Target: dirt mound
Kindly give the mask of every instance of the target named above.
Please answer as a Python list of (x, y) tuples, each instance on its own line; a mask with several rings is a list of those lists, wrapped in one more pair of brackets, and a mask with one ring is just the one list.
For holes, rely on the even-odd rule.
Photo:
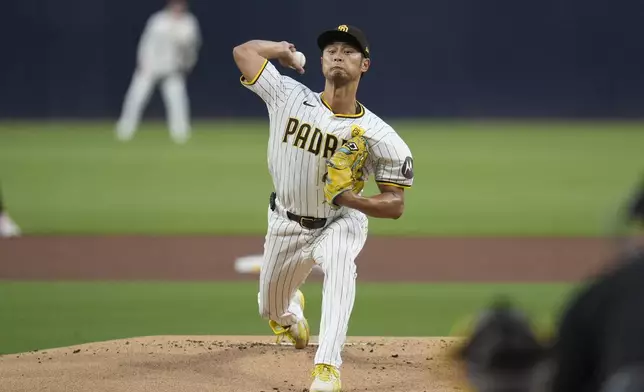
[[(307, 349), (297, 350), (287, 345), (277, 346), (272, 337), (186, 336), (155, 336), (94, 343), (40, 351), (0, 356), (0, 391), (84, 391), (137, 392), (150, 391), (159, 392), (238, 391), (242, 392), (307, 391), (310, 384), (310, 375), (316, 343), (315, 338)], [(451, 338), (407, 338), (355, 337), (349, 339), (343, 355), (345, 362), (342, 369), (343, 391), (452, 391), (462, 386), (458, 370), (445, 355), (458, 341)]]

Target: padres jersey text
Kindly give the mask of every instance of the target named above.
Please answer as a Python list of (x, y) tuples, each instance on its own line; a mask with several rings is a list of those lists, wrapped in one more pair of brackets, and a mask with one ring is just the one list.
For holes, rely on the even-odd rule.
[(365, 166), (366, 180), (372, 175), (378, 183), (407, 188), (413, 185), (413, 159), (409, 148), (391, 126), (360, 104), (356, 114), (346, 115), (334, 114), (324, 99), (323, 93), (314, 92), (304, 85), (289, 77), (282, 75), (270, 61), (265, 62), (259, 73), (251, 80), (240, 79), (243, 85), (258, 95), (266, 104), (269, 116), (268, 165), (277, 197), (286, 210), (299, 215), (317, 217), (332, 217), (342, 213), (345, 208), (335, 211), (324, 203), (323, 180), (327, 159), (350, 137), (352, 126), (356, 125), (364, 129), (370, 154)]

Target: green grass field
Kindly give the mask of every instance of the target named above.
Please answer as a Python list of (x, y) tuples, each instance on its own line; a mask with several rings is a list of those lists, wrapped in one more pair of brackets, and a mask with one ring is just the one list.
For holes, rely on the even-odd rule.
[[(212, 234), (223, 233), (264, 234), (267, 197), (272, 188), (266, 161), (266, 121), (231, 121), (195, 123), (195, 136), (187, 146), (171, 144), (163, 122), (147, 123), (130, 144), (119, 144), (113, 137), (111, 123), (0, 123), (0, 177), (8, 204), (15, 218), (28, 234), (101, 234), (124, 233), (164, 234)], [(408, 193), (405, 217), (397, 221), (371, 220), (372, 234), (408, 235), (601, 235), (609, 219), (644, 169), (644, 127), (638, 123), (541, 123), (430, 122), (391, 122), (409, 144), (415, 157), (415, 186)], [(377, 191), (372, 182), (367, 188), (368, 194)]]
[[(256, 283), (133, 283), (7, 282), (0, 284), (0, 354), (64, 346), (95, 341), (151, 335), (271, 335), (268, 324), (258, 316), (256, 298)], [(572, 286), (563, 284), (494, 285), (490, 284), (380, 284), (366, 283), (359, 286), (349, 333), (354, 336), (448, 336), (460, 321), (487, 304), (497, 294), (508, 294), (541, 325), (556, 315)], [(317, 335), (320, 321), (321, 284), (307, 283), (302, 288), (307, 298), (307, 313), (313, 334)]]

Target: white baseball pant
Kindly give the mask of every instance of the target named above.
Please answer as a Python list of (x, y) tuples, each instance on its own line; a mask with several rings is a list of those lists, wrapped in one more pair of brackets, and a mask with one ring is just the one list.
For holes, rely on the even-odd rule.
[(355, 299), (357, 274), (355, 260), (366, 241), (368, 229), (367, 216), (353, 209), (330, 222), (324, 228), (311, 230), (303, 228), (297, 223), (287, 218), (286, 213), (278, 203), (276, 211), (268, 210), (268, 230), (265, 238), (264, 259), (260, 273), (259, 288), (259, 313), (264, 318), (269, 318), (284, 326), (293, 325), (304, 316), (302, 310), (292, 299), (298, 289), (305, 281), (315, 264), (319, 265), (324, 273), (322, 313), (319, 335), (319, 345), (315, 357), (315, 364), (329, 364), (339, 368), (342, 364), (341, 353), (346, 339), (349, 322)]
[(178, 143), (183, 143), (189, 138), (191, 129), (189, 118), (189, 100), (186, 89), (184, 75), (178, 72), (165, 75), (157, 75), (153, 73), (137, 70), (134, 74), (132, 80), (125, 97), (121, 115), (117, 124), (117, 135), (120, 140), (130, 140), (138, 128), (143, 112), (148, 103), (155, 86), (160, 82), (161, 92), (167, 115), (167, 123), (172, 139)]

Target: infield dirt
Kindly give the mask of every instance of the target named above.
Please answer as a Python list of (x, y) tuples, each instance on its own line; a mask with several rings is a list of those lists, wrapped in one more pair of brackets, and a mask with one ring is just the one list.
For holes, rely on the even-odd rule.
[[(306, 391), (310, 384), (311, 358), (315, 350), (315, 344), (303, 350), (296, 350), (291, 346), (276, 346), (270, 337), (161, 336), (102, 342), (0, 357), (0, 391), (47, 391), (140, 392), (147, 391), (164, 392), (237, 391), (241, 392)], [(459, 389), (459, 371), (447, 357), (450, 348), (457, 342), (452, 339), (430, 338), (362, 338), (352, 337), (344, 350), (345, 364), (342, 370), (343, 391), (407, 391), (411, 392), (434, 391), (453, 391)]]

